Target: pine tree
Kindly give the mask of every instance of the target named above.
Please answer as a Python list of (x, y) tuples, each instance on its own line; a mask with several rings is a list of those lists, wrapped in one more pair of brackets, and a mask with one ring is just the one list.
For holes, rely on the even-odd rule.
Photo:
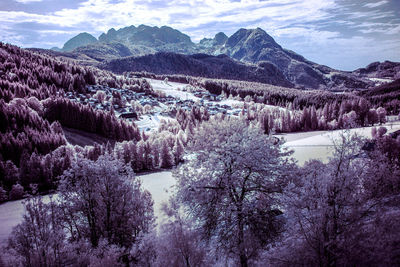
[(160, 167), (163, 168), (169, 168), (173, 166), (173, 159), (169, 150), (169, 148), (166, 141), (164, 140), (163, 139), (162, 143), (160, 155)]
[(173, 148), (173, 152), (175, 165), (179, 164), (182, 160), (183, 159), (184, 149), (182, 143), (179, 138), (178, 136), (175, 140), (174, 146)]

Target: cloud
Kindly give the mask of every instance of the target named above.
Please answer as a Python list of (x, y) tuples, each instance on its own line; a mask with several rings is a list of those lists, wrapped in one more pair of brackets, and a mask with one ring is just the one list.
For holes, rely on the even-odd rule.
[(397, 26), (387, 30), (386, 29), (384, 33), (390, 35), (396, 35), (400, 34), (400, 25)]
[(41, 2), (45, 0), (15, 0), (16, 2), (25, 4), (35, 2)]
[[(152, 26), (168, 25), (189, 35), (193, 41), (198, 41), (204, 37), (212, 37), (217, 33), (223, 31), (229, 36), (240, 28), (252, 28), (259, 27), (265, 30), (283, 46), (318, 61), (317, 56), (326, 64), (341, 64), (331, 56), (324, 56), (317, 51), (329, 51), (337, 46), (343, 48), (342, 54), (346, 54), (345, 47), (356, 56), (358, 54), (357, 43), (361, 46), (366, 46), (365, 40), (369, 40), (379, 51), (380, 43), (392, 38), (391, 41), (400, 43), (398, 35), (400, 22), (398, 15), (399, 9), (389, 1), (382, 1), (366, 4), (350, 0), (267, 0), (168, 0), (58, 0), (50, 6), (45, 0), (17, 0), (21, 3), (31, 3), (17, 9), (13, 4), (0, 5), (0, 40), (13, 43), (25, 47), (29, 46), (46, 47), (56, 45), (60, 47), (70, 38), (80, 32), (89, 32), (96, 37), (111, 28), (117, 29), (128, 26), (144, 24)], [(386, 5), (392, 5), (390, 9), (381, 10), (374, 8)], [(324, 61), (327, 57), (331, 61)]]
[[(274, 0), (266, 1), (250, 0), (236, 1), (220, 0), (212, 1), (208, 0), (202, 1), (192, 0), (188, 1), (174, 0), (162, 5), (155, 1), (149, 1), (129, 0), (116, 2), (107, 0), (89, 0), (80, 4), (78, 8), (63, 9), (47, 14), (34, 14), (26, 12), (0, 12), (1, 21), (9, 22), (18, 20), (24, 22), (50, 23), (63, 27), (84, 27), (98, 32), (105, 31), (112, 27), (117, 28), (132, 25), (144, 24), (156, 26), (169, 25), (183, 31), (192, 28), (194, 41), (203, 38), (195, 33), (203, 25), (215, 23), (223, 23), (236, 26), (227, 30), (231, 33), (237, 29), (237, 25), (243, 25), (240, 27), (258, 26), (267, 27), (272, 30), (284, 26), (293, 21), (300, 20), (311, 22), (321, 19), (329, 15), (326, 9), (336, 6), (334, 0), (321, 1), (317, 0), (302, 1), (282, 0)], [(178, 14), (186, 14), (186, 19), (181, 18)], [(221, 30), (211, 29), (213, 34)]]
[(384, 1), (380, 1), (375, 3), (368, 3), (364, 5), (364, 7), (373, 8), (375, 8), (383, 5), (389, 3), (389, 1), (385, 0)]

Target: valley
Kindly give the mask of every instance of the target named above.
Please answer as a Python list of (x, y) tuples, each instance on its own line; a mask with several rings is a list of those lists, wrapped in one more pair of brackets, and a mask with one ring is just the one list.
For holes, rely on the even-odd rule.
[(229, 36), (219, 31), (214, 37), (192, 41), (190, 36), (169, 26), (148, 26), (143, 24), (110, 29), (96, 37), (87, 32), (79, 33), (58, 49), (24, 48), (0, 41), (0, 266), (110, 266), (375, 266), (377, 262), (385, 266), (396, 266), (400, 236), (394, 226), (400, 224), (400, 63), (387, 60), (350, 71), (335, 69), (312, 61), (284, 47), (261, 28), (237, 28)]

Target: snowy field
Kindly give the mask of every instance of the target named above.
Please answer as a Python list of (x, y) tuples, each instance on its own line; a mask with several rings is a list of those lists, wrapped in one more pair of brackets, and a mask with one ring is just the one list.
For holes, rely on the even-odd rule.
[[(297, 160), (300, 165), (302, 165), (307, 161), (311, 159), (319, 159), (325, 162), (327, 162), (328, 159), (332, 154), (334, 144), (334, 140), (339, 140), (340, 135), (345, 131), (342, 130), (337, 130), (333, 131), (320, 131), (310, 132), (294, 133), (281, 135), (277, 135), (277, 137), (283, 137), (287, 142), (283, 145), (291, 149), (295, 150), (294, 151), (293, 157)], [(363, 137), (367, 138), (371, 138), (371, 129), (374, 127), (364, 127), (360, 128), (349, 129), (350, 134), (357, 134)], [(383, 125), (387, 128), (389, 133), (400, 130), (400, 122), (394, 122), (392, 123), (387, 123)], [(376, 126), (377, 128), (380, 126)]]
[[(175, 180), (172, 176), (172, 171), (163, 171), (165, 172), (152, 173), (150, 174), (140, 175), (136, 176), (142, 180), (143, 188), (149, 191), (152, 195), (154, 202), (154, 213), (157, 218), (155, 223), (160, 224), (163, 220), (163, 213), (161, 212), (162, 202), (168, 200), (171, 194), (171, 187), (175, 184)], [(11, 201), (0, 205), (0, 247), (6, 245), (8, 237), (11, 232), (13, 227), (20, 223), (23, 217), (24, 209), (23, 200), (19, 200), (15, 201)], [(44, 202), (49, 202), (51, 196), (44, 196)]]
[(17, 201), (11, 201), (0, 205), (0, 247), (6, 244), (7, 239), (12, 230), (12, 228), (20, 222), (22, 218), (24, 210), (22, 202), (24, 200), (19, 200)]
[(141, 131), (149, 131), (153, 130), (154, 131), (158, 129), (161, 121), (162, 120), (169, 121), (174, 120), (176, 120), (170, 117), (164, 116), (163, 116), (158, 113), (159, 114), (145, 115), (140, 116), (140, 120), (136, 121), (135, 122), (135, 123)]
[(154, 203), (154, 212), (157, 217), (156, 222), (158, 225), (163, 222), (164, 216), (163, 212), (161, 211), (162, 203), (168, 200), (171, 195), (173, 188), (172, 188), (176, 183), (175, 179), (172, 176), (172, 171), (164, 171), (160, 172), (138, 176), (142, 181), (143, 187), (151, 193)]
[(189, 85), (180, 83), (172, 82), (165, 82), (161, 80), (149, 79), (147, 79), (152, 86), (154, 90), (158, 91), (157, 90), (165, 92), (167, 96), (171, 96), (175, 98), (183, 100), (187, 100), (200, 101), (200, 98), (197, 97), (192, 94), (193, 93), (181, 91), (181, 89)]

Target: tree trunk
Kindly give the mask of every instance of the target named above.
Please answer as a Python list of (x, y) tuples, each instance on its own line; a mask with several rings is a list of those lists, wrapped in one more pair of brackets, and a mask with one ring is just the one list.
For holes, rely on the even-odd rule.
[(248, 261), (245, 250), (244, 241), (244, 228), (242, 215), (240, 212), (238, 215), (238, 245), (240, 262), (240, 266), (243, 267), (248, 267)]

